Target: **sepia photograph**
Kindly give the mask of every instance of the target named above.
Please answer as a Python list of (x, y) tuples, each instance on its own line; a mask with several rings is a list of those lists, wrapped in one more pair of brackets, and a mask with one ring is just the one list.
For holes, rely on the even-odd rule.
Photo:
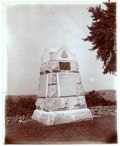
[(2, 36), (3, 46), (2, 50), (3, 70), (3, 85), (2, 94), (3, 104), (3, 142), (5, 144), (118, 144), (118, 130), (117, 119), (118, 115), (117, 106), (117, 78), (118, 74), (117, 69), (117, 2), (110, 2), (109, 0), (105, 2), (51, 2), (22, 2), (24, 1), (10, 2), (4, 1), (2, 4)]

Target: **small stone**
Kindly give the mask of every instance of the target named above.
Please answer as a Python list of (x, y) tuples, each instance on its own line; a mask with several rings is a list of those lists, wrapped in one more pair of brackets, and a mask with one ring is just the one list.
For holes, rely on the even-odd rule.
[(99, 115), (103, 114), (101, 113), (103, 112), (99, 110), (97, 113)]
[(22, 120), (19, 120), (19, 123), (22, 123)]
[(103, 109), (107, 109), (107, 106), (104, 106)]
[(15, 122), (11, 122), (10, 125), (13, 125), (14, 123)]
[(112, 112), (117, 114), (117, 110), (114, 111)]
[(110, 114), (109, 112), (109, 115), (113, 115), (116, 116), (116, 113), (111, 112)]
[(9, 121), (11, 120), (6, 120), (7, 123), (11, 122)]
[(15, 119), (14, 122), (18, 122), (18, 119)]
[(18, 118), (19, 119), (21, 119), (20, 115)]
[(96, 115), (96, 113), (92, 113), (92, 115)]
[(95, 112), (95, 110), (93, 109), (91, 109), (91, 112)]
[(112, 112), (114, 110), (110, 109), (109, 108), (109, 112)]
[(95, 106), (94, 111), (97, 111), (97, 107), (96, 108)]
[(110, 112), (104, 111), (103, 110), (103, 115), (108, 115), (109, 113)]
[(22, 121), (22, 123), (26, 123), (28, 121)]
[(93, 119), (95, 117), (98, 117), (98, 115), (93, 115)]
[(102, 106), (99, 106), (99, 110), (102, 110)]

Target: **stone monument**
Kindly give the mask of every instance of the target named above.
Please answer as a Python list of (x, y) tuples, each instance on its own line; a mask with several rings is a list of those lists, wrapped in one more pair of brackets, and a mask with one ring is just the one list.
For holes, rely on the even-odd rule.
[(46, 125), (53, 125), (73, 122), (81, 120), (89, 120), (93, 119), (92, 115), (90, 111), (87, 107), (84, 94), (84, 91), (78, 65), (77, 61), (76, 54), (72, 53), (67, 49), (64, 46), (55, 52), (49, 52), (49, 50), (45, 49), (43, 56), (41, 59), (40, 75), (39, 82), (38, 94), (38, 98), (36, 102), (36, 109), (31, 118)]

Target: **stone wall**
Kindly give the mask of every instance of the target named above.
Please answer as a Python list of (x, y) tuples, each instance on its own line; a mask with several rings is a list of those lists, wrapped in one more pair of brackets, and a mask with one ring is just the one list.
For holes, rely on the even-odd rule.
[(91, 107), (87, 107), (89, 108), (91, 112), (93, 117), (99, 117), (103, 115), (117, 115), (117, 106), (115, 105), (111, 105), (113, 106), (99, 106)]

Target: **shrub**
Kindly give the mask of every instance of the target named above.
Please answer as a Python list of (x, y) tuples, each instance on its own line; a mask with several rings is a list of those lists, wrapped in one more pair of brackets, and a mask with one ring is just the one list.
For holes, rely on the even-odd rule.
[(23, 98), (24, 97), (19, 98), (16, 100), (9, 97), (10, 98), (6, 99), (5, 108), (5, 112), (6, 116), (11, 116), (9, 117), (18, 115), (21, 116), (26, 115), (24, 116), (31, 115), (32, 115), (35, 109), (36, 109), (35, 104), (36, 100), (35, 99), (31, 97)]
[(90, 107), (94, 106), (93, 105), (92, 101), (90, 100), (85, 101), (87, 102), (87, 106)]
[(100, 93), (94, 90), (89, 92), (85, 95), (86, 102), (88, 107), (95, 106), (105, 106), (112, 105), (116, 105), (116, 103), (114, 100), (113, 102), (109, 100), (110, 101), (105, 100), (100, 94)]

